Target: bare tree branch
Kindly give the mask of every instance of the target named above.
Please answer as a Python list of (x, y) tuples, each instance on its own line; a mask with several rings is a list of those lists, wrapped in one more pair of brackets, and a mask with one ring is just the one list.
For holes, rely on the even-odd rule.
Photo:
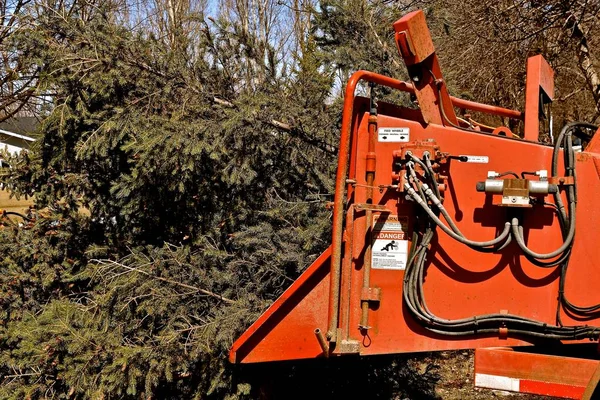
[(230, 304), (235, 304), (236, 301), (227, 298), (223, 296), (213, 292), (203, 289), (197, 287), (192, 285), (170, 279), (156, 276), (144, 270), (108, 259), (92, 259), (91, 262), (101, 265), (105, 266), (107, 265), (124, 269), (128, 272), (136, 272), (147, 276), (153, 279), (196, 291)]

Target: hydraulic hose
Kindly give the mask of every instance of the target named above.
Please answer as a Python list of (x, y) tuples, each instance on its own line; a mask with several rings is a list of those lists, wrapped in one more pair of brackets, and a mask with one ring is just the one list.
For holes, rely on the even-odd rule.
[(514, 315), (494, 314), (489, 314), (454, 320), (441, 319), (430, 312), (426, 304), (423, 291), (423, 282), (425, 266), (425, 254), (428, 244), (433, 236), (433, 231), (429, 227), (417, 248), (415, 256), (411, 256), (405, 275), (403, 295), (405, 303), (413, 316), (430, 331), (449, 336), (459, 336), (479, 334), (498, 334), (501, 328), (507, 328), (514, 335), (519, 335), (561, 340), (570, 339), (597, 338), (599, 333), (598, 328), (584, 326), (566, 327), (551, 326), (545, 323)]
[(581, 127), (593, 130), (597, 130), (599, 127), (593, 124), (585, 122), (570, 122), (565, 125), (561, 130), (556, 140), (552, 160), (552, 175), (556, 177), (558, 170), (558, 154), (565, 135), (572, 130), (577, 127)]
[(429, 176), (431, 177), (433, 189), (435, 193), (437, 199), (441, 199), (441, 195), (439, 190), (438, 185), (435, 179), (434, 174), (433, 168), (431, 163), (429, 154), (425, 152), (424, 157), (424, 159), (426, 167), (426, 170)]
[(421, 242), (417, 247), (416, 253), (411, 256), (405, 275), (403, 295), (406, 305), (413, 316), (430, 331), (448, 336), (459, 336), (479, 334), (498, 334), (501, 328), (508, 328), (512, 335), (519, 335), (561, 340), (566, 339), (573, 339), (594, 338), (598, 336), (598, 329), (586, 326), (566, 327), (553, 326), (537, 321), (514, 315), (490, 314), (454, 320), (441, 319), (430, 312), (426, 304), (423, 291), (423, 283), (425, 264), (425, 254), (428, 244), (433, 236), (433, 230), (429, 227), (424, 234)]
[(427, 184), (423, 184), (422, 186), (426, 195), (429, 197), (432, 202), (438, 209), (444, 217), (448, 223), (453, 232), (460, 236), (464, 238), (464, 236), (450, 216), (449, 214), (439, 199), (432, 191)]
[(412, 199), (418, 203), (421, 207), (436, 224), (439, 227), (447, 234), (456, 240), (468, 246), (481, 247), (488, 247), (493, 246), (505, 240), (510, 232), (510, 223), (507, 222), (503, 231), (499, 236), (491, 240), (483, 242), (472, 241), (455, 233), (442, 222), (409, 184), (405, 184), (405, 188)]
[[(552, 175), (556, 177), (558, 169), (558, 154), (562, 143), (564, 149), (564, 163), (567, 176), (573, 176), (573, 185), (567, 188), (567, 198), (575, 203), (577, 199), (577, 185), (574, 152), (572, 146), (572, 131), (577, 127), (581, 127), (588, 129), (597, 130), (599, 126), (583, 122), (574, 122), (566, 125), (561, 131), (555, 145), (552, 160)], [(569, 258), (570, 254), (566, 254), (564, 261), (562, 263), (559, 281), (559, 306), (562, 305), (566, 311), (585, 318), (591, 318), (598, 315), (600, 311), (600, 304), (589, 306), (578, 306), (570, 302), (565, 295), (566, 278), (569, 262)], [(562, 206), (562, 213), (559, 213), (559, 220), (563, 229), (563, 235), (566, 230), (567, 223), (562, 199), (558, 193), (553, 195), (558, 208)], [(557, 308), (557, 320), (560, 325), (560, 310)]]
[[(429, 189), (426, 183), (422, 185), (425, 190), (425, 194), (429, 197), (433, 204), (437, 207), (444, 218), (454, 233), (465, 239), (465, 237), (459, 229), (454, 221), (450, 216), (448, 212), (439, 199), (439, 198), (434, 195), (430, 188)], [(498, 247), (488, 248), (477, 246), (468, 246), (474, 249), (481, 252), (487, 253), (500, 251), (508, 246), (512, 241), (512, 237), (513, 236), (509, 235), (504, 243)]]
[(570, 214), (570, 224), (567, 237), (561, 246), (557, 249), (549, 253), (538, 253), (531, 250), (525, 244), (522, 233), (523, 229), (519, 224), (518, 218), (513, 218), (511, 223), (512, 233), (522, 251), (531, 257), (543, 260), (553, 258), (563, 253), (571, 246), (575, 232), (575, 213), (574, 210)]
[[(565, 275), (571, 248), (575, 234), (576, 185), (567, 187), (568, 217), (559, 192), (553, 195), (563, 237), (563, 244), (551, 253), (535, 253), (524, 244), (523, 229), (516, 217), (506, 224), (501, 234), (493, 240), (482, 242), (473, 241), (465, 238), (441, 202), (441, 196), (429, 187), (427, 183), (421, 183), (410, 171), (412, 164), (408, 168), (411, 182), (416, 185), (419, 193), (408, 183), (404, 187), (409, 197), (417, 203), (426, 215), (424, 230), (419, 235), (416, 230), (412, 240), (420, 240), (419, 244), (413, 243), (405, 272), (403, 299), (411, 315), (429, 331), (448, 336), (458, 336), (482, 334), (499, 334), (502, 329), (507, 329), (511, 335), (560, 340), (578, 340), (586, 338), (596, 340), (600, 335), (600, 328), (585, 325), (575, 326), (563, 326), (560, 322), (560, 314), (557, 309), (557, 326), (515, 315), (488, 314), (453, 320), (439, 318), (428, 309), (423, 288), (428, 249), (438, 227), (454, 239), (479, 251), (497, 251), (507, 246), (513, 236), (526, 257), (535, 264), (544, 267), (562, 265), (561, 272), (559, 300), (570, 310), (582, 313), (600, 311), (600, 305), (589, 307), (577, 307), (568, 302), (564, 296)], [(565, 149), (565, 163), (566, 175), (575, 177), (574, 158), (570, 130), (578, 124), (572, 124), (571, 128), (562, 130), (557, 141), (559, 150), (561, 141)], [(420, 165), (424, 164), (425, 178), (437, 188), (431, 163), (427, 156), (423, 156), (423, 163), (418, 163), (411, 154), (411, 161)], [(427, 203), (428, 198), (450, 226), (445, 225)], [(553, 176), (557, 176), (556, 172), (557, 156), (553, 154)], [(547, 262), (541, 261), (559, 256), (557, 260)], [(499, 248), (488, 248), (502, 242)]]

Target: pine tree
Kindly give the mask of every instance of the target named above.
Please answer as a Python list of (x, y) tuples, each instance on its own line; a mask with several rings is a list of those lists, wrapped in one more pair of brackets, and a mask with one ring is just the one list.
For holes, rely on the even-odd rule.
[[(35, 0), (25, 11), (35, 23), (25, 26), (15, 39), (35, 71), (40, 93), (51, 93), (53, 108), (43, 121), (34, 150), (9, 160), (12, 167), (2, 178), (17, 196), (35, 196), (38, 218), (19, 227), (4, 219), (0, 235), (0, 398), (138, 399), (163, 398), (241, 399), (246, 398), (344, 396), (435, 398), (436, 371), (428, 367), (420, 374), (420, 360), (392, 357), (240, 367), (228, 365), (225, 357), (232, 342), (330, 243), (331, 214), (324, 206), (332, 197), (343, 84), (352, 71), (363, 68), (399, 78), (407, 78), (393, 43), (391, 23), (405, 12), (425, 3), (435, 37), (448, 45), (440, 50), (443, 66), (460, 48), (453, 33), (457, 24), (473, 24), (454, 9), (443, 10), (444, 2), (402, 3), (327, 0), (322, 2), (260, 3), (278, 18), (260, 20), (243, 0), (222, 2), (223, 12), (213, 19), (197, 4), (183, 1), (155, 2), (156, 12), (132, 11), (128, 2)], [(459, 81), (456, 64), (449, 63), (450, 89), (481, 94), (483, 83)], [(379, 98), (409, 104), (408, 97), (377, 88)], [(463, 67), (475, 70), (473, 61)]]

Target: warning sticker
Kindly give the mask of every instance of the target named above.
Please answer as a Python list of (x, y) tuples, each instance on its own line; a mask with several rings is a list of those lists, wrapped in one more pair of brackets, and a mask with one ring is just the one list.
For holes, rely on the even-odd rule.
[(405, 270), (408, 256), (408, 241), (406, 237), (408, 225), (408, 218), (395, 215), (378, 215), (373, 222), (372, 268), (378, 269)]
[(408, 142), (410, 137), (410, 131), (408, 127), (396, 128), (382, 128), (384, 127), (378, 129), (378, 142)]

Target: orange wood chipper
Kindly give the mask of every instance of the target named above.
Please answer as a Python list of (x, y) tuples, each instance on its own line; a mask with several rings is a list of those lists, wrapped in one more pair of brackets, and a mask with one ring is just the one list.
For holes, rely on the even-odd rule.
[[(475, 348), (475, 382), (476, 386), (573, 398), (588, 397), (600, 378), (597, 343), (600, 335), (600, 244), (600, 135), (597, 127), (587, 123), (569, 123), (559, 132), (544, 132), (550, 138), (544, 143), (539, 142), (540, 120), (547, 119), (554, 94), (553, 71), (541, 55), (528, 59), (525, 112), (462, 100), (449, 95), (422, 10), (401, 17), (394, 25), (396, 43), (409, 72), (411, 83), (364, 71), (355, 72), (346, 85), (334, 202), (332, 244), (233, 345), (229, 359), (236, 364), (350, 355), (371, 355)], [(419, 109), (402, 107), (354, 95), (360, 81), (414, 94)], [(524, 137), (519, 137), (504, 126), (493, 128), (456, 115), (455, 108), (523, 121)]]

